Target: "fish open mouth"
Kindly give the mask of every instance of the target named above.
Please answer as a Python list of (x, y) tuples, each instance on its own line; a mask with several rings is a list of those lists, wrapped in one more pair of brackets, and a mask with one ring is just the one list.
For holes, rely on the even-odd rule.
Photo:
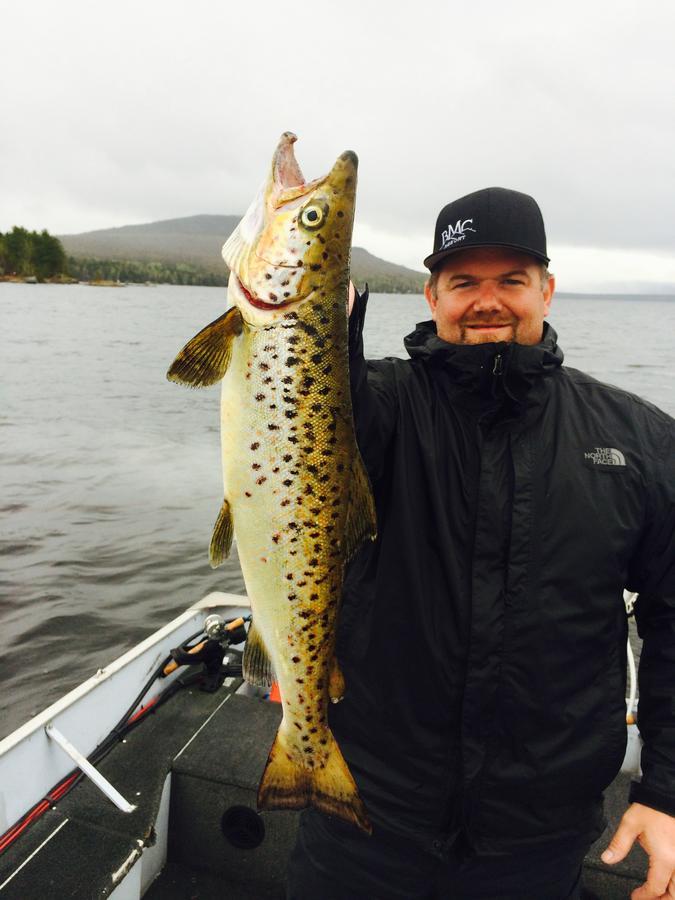
[(237, 278), (238, 285), (247, 301), (256, 308), (263, 310), (277, 310), (291, 304), (298, 299), (294, 298), (276, 303), (269, 303), (261, 300), (250, 293), (243, 284), (240, 279)]

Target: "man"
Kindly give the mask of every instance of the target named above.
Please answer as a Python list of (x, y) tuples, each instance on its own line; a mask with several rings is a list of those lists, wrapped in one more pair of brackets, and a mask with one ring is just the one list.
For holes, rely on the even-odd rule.
[(545, 321), (554, 291), (541, 212), (531, 196), (494, 187), (458, 199), (440, 211), (425, 293), (433, 317), (405, 340), (411, 360), (364, 361), (361, 337), (366, 298), (358, 298), (350, 319), (350, 362), (357, 437), (375, 491), (379, 537), (352, 560), (345, 583), (338, 651), (348, 687), (343, 702), (332, 709), (331, 724), (372, 819), (373, 837), (311, 810), (304, 813), (290, 867), (289, 897), (327, 900), (445, 898), (496, 900), (571, 900), (579, 897), (583, 855), (603, 830), (601, 794), (620, 769), (625, 747), (625, 651), (627, 627), (622, 588), (640, 592), (635, 614), (642, 638), (640, 719), (643, 779), (632, 787), (630, 806), (603, 859), (617, 863), (637, 838), (650, 855), (649, 880), (632, 895), (637, 900), (675, 896), (675, 453), (675, 422), (643, 400), (564, 366), (554, 330)]

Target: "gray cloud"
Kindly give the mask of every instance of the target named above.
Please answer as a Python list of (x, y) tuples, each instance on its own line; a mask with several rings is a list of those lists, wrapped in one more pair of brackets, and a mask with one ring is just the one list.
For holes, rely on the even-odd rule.
[(675, 63), (670, 45), (675, 16), (671, 3), (589, 2), (418, 2), (399, 12), (370, 0), (345, 0), (340, 4), (215, 4), (202, 0), (138, 4), (122, 0), (113, 7), (67, 0), (61, 4), (15, 5), (4, 12), (5, 33), (13, 36), (3, 44), (5, 83), (0, 105), (0, 230), (17, 223), (61, 233), (204, 212), (237, 214), (245, 209), (264, 175), (279, 133), (289, 128), (299, 133), (298, 157), (307, 178), (325, 172), (342, 149), (354, 149), (360, 156), (359, 222), (397, 236), (429, 234), (437, 211), (447, 200), (488, 184), (504, 184), (534, 194), (544, 210), (550, 239), (558, 244), (672, 251), (675, 235), (675, 125), (671, 113), (675, 84)]

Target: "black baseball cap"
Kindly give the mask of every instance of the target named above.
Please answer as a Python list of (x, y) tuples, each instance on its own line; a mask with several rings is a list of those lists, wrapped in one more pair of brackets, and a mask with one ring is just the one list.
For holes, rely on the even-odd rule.
[(452, 253), (475, 247), (497, 246), (511, 248), (531, 255), (548, 265), (545, 231), (542, 214), (536, 201), (529, 195), (516, 191), (499, 187), (490, 187), (471, 193), (448, 204), (440, 212), (435, 226), (433, 252), (424, 261), (424, 265), (431, 271)]

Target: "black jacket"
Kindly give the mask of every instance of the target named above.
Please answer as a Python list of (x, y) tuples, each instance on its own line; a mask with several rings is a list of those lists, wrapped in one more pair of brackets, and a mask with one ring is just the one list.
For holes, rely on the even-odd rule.
[(378, 539), (357, 553), (346, 575), (337, 651), (347, 679), (346, 699), (331, 710), (331, 722), (375, 825), (425, 843), (461, 832), (479, 851), (498, 851), (538, 842), (599, 835), (603, 825), (601, 793), (618, 772), (624, 755), (627, 622), (622, 589), (640, 592), (636, 615), (643, 644), (640, 672), (639, 726), (644, 739), (642, 784), (633, 786), (631, 798), (675, 815), (675, 421), (639, 398), (564, 366), (554, 330), (547, 325), (538, 346), (511, 344), (451, 345), (438, 338), (433, 323), (422, 323), (405, 341), (411, 360), (364, 361), (361, 336), (366, 298), (361, 298), (350, 320), (350, 361), (357, 436), (373, 485), (378, 513)]

